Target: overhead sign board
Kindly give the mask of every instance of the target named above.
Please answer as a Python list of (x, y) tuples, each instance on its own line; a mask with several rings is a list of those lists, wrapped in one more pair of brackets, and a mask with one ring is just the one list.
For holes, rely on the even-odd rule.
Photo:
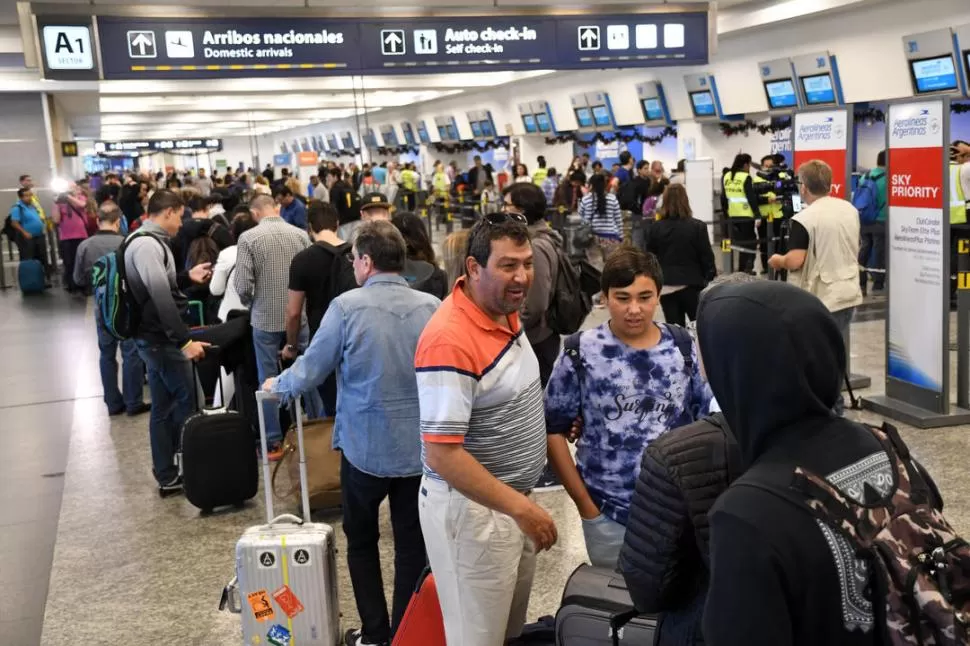
[(213, 152), (222, 150), (222, 140), (214, 138), (200, 138), (196, 139), (137, 140), (108, 142), (99, 141), (94, 144), (95, 153), (103, 154), (170, 152), (192, 152), (203, 150)]
[(51, 16), (38, 17), (38, 30), (44, 75), (45, 78), (55, 80), (93, 80), (99, 78), (90, 19), (79, 19), (77, 16), (63, 19)]
[(281, 76), (362, 73), (425, 73), (431, 71), (545, 69), (568, 69), (707, 64), (709, 35), (708, 14), (704, 12), (626, 14), (628, 15), (447, 17), (428, 19), (376, 19), (342, 20), (308, 18), (297, 21), (261, 18), (213, 19), (137, 18), (103, 17), (98, 20), (105, 79), (160, 78), (210, 78), (230, 76)]
[(208, 78), (342, 74), (360, 69), (357, 50), (357, 25), (353, 22), (308, 18), (297, 21), (259, 18), (221, 19), (134, 19), (115, 17), (99, 17), (98, 24), (105, 79), (176, 78)]

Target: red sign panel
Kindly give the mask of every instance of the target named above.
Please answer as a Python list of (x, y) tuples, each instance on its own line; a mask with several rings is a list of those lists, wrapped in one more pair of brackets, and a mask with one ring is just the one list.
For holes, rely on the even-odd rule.
[(888, 202), (890, 206), (938, 209), (945, 203), (947, 197), (943, 195), (944, 178), (942, 165), (943, 151), (941, 147), (929, 148), (894, 148), (889, 150), (891, 174), (887, 178)]
[(794, 167), (796, 171), (801, 164), (813, 160), (819, 160), (824, 162), (832, 168), (833, 175), (831, 195), (843, 199), (848, 199), (847, 187), (845, 186), (846, 168), (846, 150), (842, 149), (835, 150), (795, 150), (793, 154)]

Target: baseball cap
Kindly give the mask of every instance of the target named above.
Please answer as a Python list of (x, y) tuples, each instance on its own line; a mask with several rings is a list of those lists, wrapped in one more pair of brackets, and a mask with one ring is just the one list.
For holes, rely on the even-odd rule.
[(362, 211), (371, 208), (385, 208), (390, 210), (392, 207), (387, 198), (384, 194), (377, 192), (366, 194), (362, 200), (361, 209)]

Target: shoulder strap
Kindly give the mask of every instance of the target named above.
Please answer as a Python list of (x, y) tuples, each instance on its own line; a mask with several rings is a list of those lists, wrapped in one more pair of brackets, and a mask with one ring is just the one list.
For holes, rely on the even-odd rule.
[(170, 250), (164, 241), (163, 241), (157, 236), (149, 232), (143, 232), (140, 230), (129, 235), (120, 248), (122, 256), (130, 244), (132, 242), (138, 237), (148, 237), (153, 239), (162, 247), (163, 253), (163, 262), (165, 267), (168, 268), (168, 258)]
[(693, 360), (692, 353), (693, 341), (688, 331), (684, 328), (680, 326), (672, 324), (666, 324), (667, 329), (670, 331), (674, 339), (675, 344), (682, 355), (688, 373), (692, 375), (693, 371)]

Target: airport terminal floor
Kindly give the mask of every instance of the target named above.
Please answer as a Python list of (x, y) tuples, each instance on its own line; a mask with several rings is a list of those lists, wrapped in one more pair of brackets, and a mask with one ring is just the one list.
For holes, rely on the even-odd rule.
[[(246, 527), (259, 523), (264, 516), (262, 493), (243, 509), (204, 517), (181, 496), (159, 499), (151, 473), (146, 416), (109, 418), (102, 402), (91, 304), (57, 290), (26, 300), (14, 289), (0, 293), (0, 326), (4, 367), (0, 390), (0, 574), (0, 643), (4, 646), (37, 646), (183, 644), (197, 646), (227, 646), (239, 643), (239, 616), (217, 610), (221, 590), (233, 573), (235, 543)], [(902, 436), (940, 484), (948, 517), (959, 533), (970, 534), (970, 494), (965, 477), (969, 426), (920, 431), (902, 425)], [(528, 620), (556, 613), (567, 577), (586, 557), (579, 516), (565, 492), (536, 493), (536, 500), (551, 513), (559, 529), (559, 544), (539, 555)], [(853, 370), (869, 375), (877, 386), (884, 381), (884, 320), (870, 320), (852, 324)], [(345, 544), (338, 517), (326, 517), (338, 530), (339, 596), (344, 628), (359, 625), (342, 551)], [(382, 553), (385, 585), (394, 579), (389, 522), (386, 507), (382, 512)], [(882, 420), (868, 413), (848, 412), (849, 417), (875, 423)], [(586, 326), (602, 322), (605, 310), (594, 310)]]

